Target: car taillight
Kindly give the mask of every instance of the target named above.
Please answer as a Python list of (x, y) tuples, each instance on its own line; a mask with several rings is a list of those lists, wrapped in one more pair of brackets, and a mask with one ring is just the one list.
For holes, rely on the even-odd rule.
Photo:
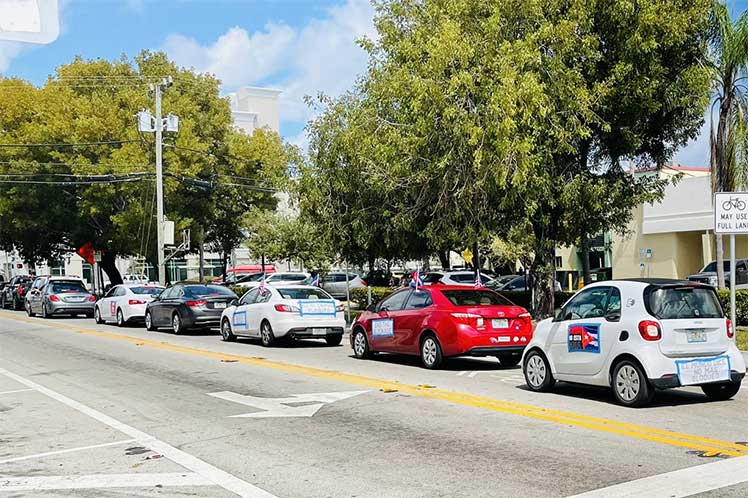
[(51, 295), (49, 299), (54, 302), (58, 302), (60, 301), (57, 295)]
[(658, 322), (649, 320), (645, 320), (640, 322), (638, 326), (639, 332), (642, 338), (647, 341), (657, 341), (661, 339), (662, 335), (660, 326)]
[(369, 285), (365, 282), (367, 281), (361, 280), (361, 285), (366, 286), (367, 286)]
[(726, 321), (727, 337), (730, 339), (734, 338), (734, 330), (732, 326), (732, 323), (730, 319), (726, 319)]
[(474, 327), (475, 328), (484, 328), (484, 318), (480, 315), (475, 314), (471, 313), (452, 313), (451, 316), (458, 319), (461, 322)]
[(274, 307), (276, 311), (281, 312), (295, 312), (299, 310), (297, 307), (292, 306), (285, 304), (276, 304)]
[(94, 302), (96, 301), (96, 297), (93, 295), (91, 295), (88, 300), (90, 302)]
[(185, 302), (186, 306), (191, 307), (198, 307), (203, 306), (207, 304), (207, 300), (192, 300)]
[(135, 305), (146, 304), (145, 301), (134, 299), (130, 299), (128, 302), (129, 305)]
[(24, 287), (23, 285), (19, 285), (18, 289), (18, 293), (21, 294), (25, 293), (24, 292)]
[(526, 334), (533, 334), (531, 316), (529, 312), (524, 312), (517, 316), (515, 328), (518, 332)]

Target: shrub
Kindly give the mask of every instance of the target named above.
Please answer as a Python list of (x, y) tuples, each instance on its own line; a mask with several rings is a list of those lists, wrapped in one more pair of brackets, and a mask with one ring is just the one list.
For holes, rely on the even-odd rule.
[(363, 309), (367, 307), (368, 299), (368, 290), (371, 289), (371, 295), (372, 303), (375, 304), (379, 302), (390, 294), (395, 290), (388, 287), (368, 287), (354, 288), (350, 290), (350, 300), (357, 303), (360, 308)]
[[(737, 322), (736, 326), (743, 326), (748, 325), (748, 289), (743, 289), (739, 290), (736, 290), (736, 320)], [(728, 290), (718, 290), (717, 293), (728, 318), (730, 315), (730, 299)]]

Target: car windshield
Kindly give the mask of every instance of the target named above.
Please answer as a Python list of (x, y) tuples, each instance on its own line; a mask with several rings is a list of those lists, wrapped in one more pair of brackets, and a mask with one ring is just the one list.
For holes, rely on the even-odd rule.
[(131, 291), (135, 294), (144, 295), (156, 295), (160, 294), (163, 289), (158, 287), (130, 287)]
[(469, 289), (463, 290), (449, 290), (441, 291), (444, 296), (455, 306), (510, 306), (514, 304), (499, 294), (488, 290)]
[(55, 282), (51, 284), (51, 291), (53, 294), (72, 293), (78, 293), (80, 292), (87, 293), (85, 286), (79, 282)]
[(224, 296), (228, 297), (236, 295), (231, 290), (225, 287), (219, 286), (195, 285), (190, 286), (185, 286), (184, 295), (190, 297)]
[[(718, 262), (714, 261), (705, 266), (702, 272), (707, 272), (716, 273), (717, 269), (717, 263)], [(723, 262), (723, 267), (724, 271), (729, 272), (730, 270), (730, 261), (729, 260)]]
[(649, 289), (645, 296), (645, 300), (651, 314), (659, 319), (720, 318), (724, 316), (716, 294), (712, 289), (701, 287), (690, 287), (686, 286), (674, 288), (657, 288)]
[(332, 299), (332, 297), (323, 290), (318, 288), (279, 288), (278, 291), (284, 299), (308, 299), (312, 300), (319, 299)]

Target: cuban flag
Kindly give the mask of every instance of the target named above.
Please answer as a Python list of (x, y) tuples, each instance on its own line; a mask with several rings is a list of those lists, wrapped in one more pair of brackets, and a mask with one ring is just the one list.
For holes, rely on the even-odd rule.
[(411, 278), (410, 287), (412, 287), (416, 290), (417, 290), (424, 285), (423, 279), (421, 276), (419, 267), (418, 269), (417, 267), (416, 271), (411, 274)]
[(263, 273), (262, 277), (259, 284), (259, 293), (264, 295), (266, 287), (265, 274)]
[(569, 352), (583, 352), (600, 353), (599, 332), (599, 324), (574, 324), (569, 327), (568, 347)]
[(320, 285), (320, 280), (319, 273), (313, 277), (313, 278), (310, 285), (319, 287)]

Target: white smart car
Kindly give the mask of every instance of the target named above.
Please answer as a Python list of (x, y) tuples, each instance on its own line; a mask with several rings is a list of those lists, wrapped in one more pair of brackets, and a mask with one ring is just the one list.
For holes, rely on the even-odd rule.
[(617, 400), (623, 405), (635, 407), (649, 404), (656, 390), (686, 386), (699, 386), (711, 400), (726, 400), (737, 394), (746, 371), (745, 359), (736, 347), (732, 325), (725, 316), (714, 289), (709, 286), (692, 282), (664, 279), (633, 279), (595, 283), (579, 291), (565, 304), (557, 316), (538, 323), (531, 341), (525, 350), (522, 362), (525, 379), (529, 388), (535, 391), (547, 391), (558, 381), (611, 387)]
[(146, 305), (164, 290), (162, 286), (131, 284), (122, 284), (112, 287), (94, 306), (94, 319), (97, 324), (108, 322), (114, 322), (121, 327), (131, 321), (144, 320)]
[(256, 337), (260, 338), (264, 346), (271, 346), (277, 339), (284, 338), (298, 339), (305, 338), (325, 339), (328, 345), (335, 346), (340, 344), (345, 328), (344, 308), (340, 302), (335, 300), (324, 290), (315, 286), (298, 285), (276, 286), (266, 285), (264, 293), (258, 288), (254, 288), (245, 293), (235, 305), (230, 306), (222, 313), (220, 330), (224, 341), (232, 341), (238, 336)]

